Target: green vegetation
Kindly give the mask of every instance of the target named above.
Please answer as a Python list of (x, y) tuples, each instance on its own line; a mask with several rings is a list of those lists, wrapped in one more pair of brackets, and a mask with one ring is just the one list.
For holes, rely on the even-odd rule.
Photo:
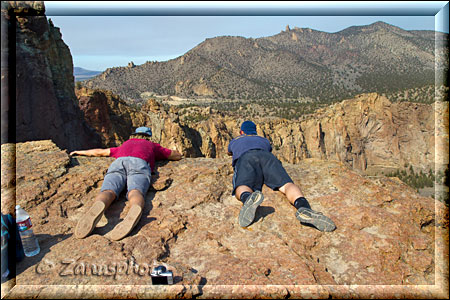
[[(193, 102), (177, 106), (182, 110), (182, 115), (188, 111), (183, 109), (199, 107), (200, 108), (210, 107), (219, 113), (223, 113), (229, 115), (233, 115), (237, 117), (258, 117), (281, 118), (291, 120), (298, 120), (307, 115), (314, 113), (319, 109), (340, 102), (344, 99), (350, 99), (355, 95), (347, 95), (347, 98), (337, 97), (327, 98), (323, 101), (320, 97), (312, 98), (307, 97), (301, 98), (286, 98), (282, 99), (272, 98), (262, 98), (252, 97), (247, 97), (231, 100), (222, 98), (204, 103), (200, 102)], [(438, 99), (442, 101), (448, 101), (448, 87), (441, 86), (437, 88), (433, 85), (429, 85), (412, 89), (383, 94), (392, 102), (402, 102), (425, 103), (430, 104)], [(186, 120), (193, 122), (204, 120), (207, 116), (191, 116)], [(329, 93), (334, 93), (331, 87)], [(294, 91), (292, 95), (297, 95)]]
[[(448, 49), (445, 36), (415, 32), (399, 36), (396, 29), (387, 27), (382, 30), (355, 30), (351, 28), (332, 34), (313, 31), (306, 35), (302, 34), (302, 40), (294, 41), (289, 33), (254, 39), (230, 36), (210, 38), (189, 51), (182, 57), (164, 62), (148, 62), (134, 68), (125, 67), (111, 68), (106, 71), (104, 76), (97, 76), (88, 80), (92, 86), (112, 91), (127, 100), (139, 99), (148, 93), (155, 95), (173, 95), (183, 98), (195, 99), (197, 97), (203, 98), (203, 93), (198, 91), (199, 86), (207, 87), (208, 91), (207, 95), (226, 101), (245, 101), (253, 99), (272, 101), (286, 99), (300, 100), (304, 97), (312, 101), (331, 104), (364, 93), (384, 93), (392, 101), (404, 101), (428, 103), (435, 101), (434, 88), (422, 90), (415, 87), (434, 86), (437, 79), (445, 83), (446, 75), (440, 79), (436, 77), (436, 71), (442, 68), (443, 74), (447, 73)], [(291, 112), (287, 109), (277, 109), (276, 115), (290, 119), (314, 109), (306, 106), (295, 106)], [(412, 90), (407, 94), (403, 94), (402, 90)]]
[(414, 168), (410, 165), (405, 165), (405, 169), (396, 171), (385, 175), (388, 177), (396, 177), (398, 178), (408, 185), (418, 190), (425, 187), (434, 187), (434, 181), (441, 182), (444, 176), (443, 171), (435, 175), (431, 169), (430, 169), (428, 173), (424, 173), (421, 169), (419, 172), (414, 171)]
[(200, 113), (194, 113), (192, 114), (187, 115), (184, 117), (184, 121), (187, 123), (196, 123), (209, 119), (210, 117), (209, 115), (205, 115)]
[[(184, 104), (179, 106), (182, 115), (185, 109), (197, 107), (211, 107), (215, 110), (220, 113), (232, 114), (238, 116), (263, 117), (282, 118), (290, 120), (296, 120), (306, 115), (315, 112), (318, 108), (326, 107), (330, 103), (322, 102), (308, 102), (304, 100), (290, 100), (292, 99), (278, 100), (274, 99), (270, 100), (266, 99), (267, 100), (252, 100), (216, 101), (205, 104)], [(189, 118), (194, 121), (209, 117), (207, 116), (201, 118), (198, 116), (194, 116)]]
[(141, 111), (143, 103), (144, 102), (132, 101), (127, 101), (126, 103), (132, 108), (137, 111)]
[(448, 101), (448, 92), (449, 88), (445, 86), (440, 86), (436, 88), (435, 85), (428, 85), (420, 87), (384, 94), (388, 99), (393, 102), (407, 102), (420, 103), (433, 104), (436, 100), (443, 101)]
[[(360, 77), (356, 79), (357, 84), (363, 87), (371, 87), (369, 88), (365, 88), (366, 91), (373, 92), (391, 94), (397, 93), (397, 91), (412, 90), (417, 89), (414, 87), (430, 86), (434, 86), (434, 71), (430, 70), (422, 71), (411, 69), (409, 71), (390, 69), (387, 67), (381, 72), (362, 73)], [(408, 76), (402, 75), (407, 73)]]
[[(386, 175), (388, 177), (396, 177), (398, 178), (409, 186), (413, 188), (418, 192), (425, 187), (446, 186), (448, 187), (448, 182), (449, 170), (448, 166), (445, 170), (445, 172), (441, 170), (435, 173), (431, 169), (427, 173), (422, 171), (416, 172), (411, 165), (406, 164), (404, 169), (393, 172)], [(448, 206), (449, 206), (449, 196), (445, 189), (443, 193), (433, 194), (432, 197)]]

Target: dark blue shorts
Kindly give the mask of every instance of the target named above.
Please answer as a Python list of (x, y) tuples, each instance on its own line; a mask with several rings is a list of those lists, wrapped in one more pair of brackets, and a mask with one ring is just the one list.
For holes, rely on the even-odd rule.
[(128, 192), (134, 189), (139, 190), (145, 198), (145, 196), (150, 186), (151, 180), (151, 170), (147, 162), (142, 159), (134, 157), (119, 157), (111, 164), (104, 178), (104, 181), (100, 191), (113, 190), (117, 198), (126, 185)]
[(232, 195), (234, 195), (236, 187), (243, 185), (250, 187), (254, 191), (261, 191), (264, 184), (273, 190), (277, 190), (288, 182), (293, 182), (282, 165), (282, 163), (270, 152), (262, 150), (250, 150), (243, 154), (238, 160), (234, 168), (233, 183), (233, 188)]

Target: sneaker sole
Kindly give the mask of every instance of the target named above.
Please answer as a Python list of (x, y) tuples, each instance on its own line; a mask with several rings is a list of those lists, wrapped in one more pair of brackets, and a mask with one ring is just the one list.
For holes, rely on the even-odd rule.
[(262, 193), (258, 191), (255, 192), (251, 194), (251, 195), (240, 210), (239, 219), (239, 225), (242, 227), (246, 227), (250, 225), (253, 221), (255, 217), (256, 210), (258, 207), (262, 202), (264, 198)]
[(105, 205), (102, 201), (97, 201), (79, 221), (76, 227), (75, 232), (75, 238), (82, 239), (88, 236), (94, 229), (96, 225), (101, 218), (105, 209)]
[(330, 232), (336, 229), (336, 227), (333, 221), (329, 218), (322, 214), (308, 209), (300, 208), (298, 209), (296, 213), (296, 218), (302, 223), (311, 225), (318, 229), (318, 230), (326, 232)]
[(116, 241), (121, 239), (128, 235), (133, 229), (140, 219), (140, 218), (142, 214), (142, 209), (141, 207), (137, 205), (133, 205), (130, 209), (127, 215), (124, 220), (117, 225), (113, 230), (110, 235), (111, 239)]

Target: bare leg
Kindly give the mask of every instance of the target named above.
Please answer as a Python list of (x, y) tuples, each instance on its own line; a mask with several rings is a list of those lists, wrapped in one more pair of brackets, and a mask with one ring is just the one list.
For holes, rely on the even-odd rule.
[(242, 193), (247, 192), (253, 193), (253, 191), (250, 187), (243, 185), (239, 186), (238, 186), (235, 191), (235, 195), (236, 199), (240, 200), (240, 197)]
[(128, 199), (130, 203), (130, 206), (137, 205), (141, 207), (142, 208), (144, 208), (145, 204), (145, 201), (143, 196), (141, 192), (137, 190), (130, 190), (128, 194)]
[(106, 190), (99, 193), (96, 198), (95, 201), (100, 201), (104, 203), (105, 205), (105, 209), (108, 208), (115, 199), (116, 197), (115, 193), (111, 190)]
[[(336, 227), (333, 221), (326, 216), (319, 212), (316, 212), (309, 208), (301, 207), (296, 211), (296, 217), (300, 222), (301, 224), (305, 224), (316, 228), (321, 231), (329, 232), (335, 230)], [(300, 197), (304, 197), (302, 191), (298, 186), (293, 183), (287, 183), (279, 189), (283, 193), (284, 193), (291, 204), (293, 205), (296, 199)]]
[(145, 206), (145, 201), (144, 197), (140, 191), (136, 189), (129, 191), (127, 196), (130, 203), (130, 208), (125, 219), (116, 226), (113, 230), (110, 235), (111, 239), (115, 240), (119, 240), (123, 238), (129, 234), (140, 220), (144, 206)]
[(290, 183), (286, 183), (286, 184), (279, 188), (279, 191), (286, 195), (287, 198), (289, 202), (293, 205), (296, 199), (300, 197), (304, 197), (304, 196), (301, 190), (298, 186), (291, 182)]

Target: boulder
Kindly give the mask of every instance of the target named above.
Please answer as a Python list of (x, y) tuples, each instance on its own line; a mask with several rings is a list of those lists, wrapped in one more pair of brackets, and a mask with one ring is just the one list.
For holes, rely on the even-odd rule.
[[(361, 175), (340, 162), (308, 158), (294, 164), (284, 163), (286, 170), (302, 189), (312, 207), (333, 219), (337, 227), (335, 231), (326, 233), (301, 225), (295, 217), (295, 210), (281, 193), (263, 187), (264, 201), (257, 211), (254, 223), (242, 229), (236, 221), (242, 204), (231, 195), (233, 171), (230, 158), (186, 158), (180, 161), (159, 162), (141, 219), (130, 235), (119, 241), (110, 240), (107, 235), (125, 216), (129, 208), (124, 192), (108, 209), (91, 235), (81, 241), (72, 236), (77, 222), (90, 207), (99, 191), (106, 171), (113, 158), (70, 156), (49, 140), (24, 143), (2, 145), (2, 212), (7, 214), (14, 200), (28, 211), (41, 247), (41, 253), (17, 263), (17, 277), (1, 287), (7, 298), (26, 297), (33, 295), (44, 297), (107, 297), (190, 298), (351, 298), (367, 297), (396, 298), (400, 297), (423, 298), (438, 298), (448, 292), (448, 210), (441, 202), (422, 196), (395, 178), (372, 178)], [(165, 265), (174, 274), (174, 284), (170, 286), (151, 286), (150, 269), (159, 264)], [(14, 156), (17, 164), (5, 163)]]

